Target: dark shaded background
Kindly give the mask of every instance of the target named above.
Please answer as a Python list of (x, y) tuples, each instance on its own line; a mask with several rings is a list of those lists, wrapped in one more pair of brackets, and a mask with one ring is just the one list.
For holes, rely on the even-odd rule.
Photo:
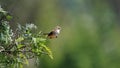
[(40, 64), (36, 65), (34, 59), (30, 60), (30, 64), (29, 65), (25, 65), (25, 68), (27, 67), (46, 68), (120, 68), (120, 27), (119, 29), (120, 23), (120, 0), (0, 0), (0, 3), (2, 7), (3, 8), (13, 15), (13, 19), (10, 24), (11, 28), (15, 29), (17, 23), (25, 24), (26, 23), (33, 23), (37, 25), (38, 27), (38, 31), (41, 30), (44, 32), (48, 32), (49, 31), (57, 25), (61, 26), (62, 30), (60, 36), (56, 39), (52, 39), (48, 45), (52, 49), (54, 57), (54, 60), (52, 60), (47, 56), (42, 56), (39, 61), (38, 63)]

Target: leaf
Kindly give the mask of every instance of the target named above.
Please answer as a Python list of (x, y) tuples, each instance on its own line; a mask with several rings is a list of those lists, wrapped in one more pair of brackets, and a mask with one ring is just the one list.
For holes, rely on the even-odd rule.
[(36, 45), (37, 40), (36, 42), (36, 38), (33, 37), (32, 39), (34, 44), (35, 43)]
[(29, 63), (27, 58), (26, 57), (25, 55), (24, 58), (25, 64), (27, 64), (28, 66)]
[(46, 41), (46, 39), (44, 38), (40, 38), (40, 41)]
[(18, 37), (20, 38), (16, 39), (16, 42), (20, 42), (24, 40), (24, 38), (22, 37)]
[(3, 46), (0, 46), (0, 52), (4, 51), (5, 50)]
[(47, 52), (48, 52), (48, 56), (52, 59), (53, 59), (52, 51), (46, 46), (44, 45), (41, 46), (44, 47)]
[(7, 20), (11, 20), (12, 18), (12, 16), (8, 15), (6, 17)]
[(1, 9), (1, 4), (0, 6), (0, 11), (3, 11), (2, 7)]
[(18, 49), (24, 46), (25, 45), (19, 44), (17, 46)]
[(20, 53), (19, 56), (24, 59), (22, 59), (23, 61), (21, 62), (23, 62), (28, 65), (28, 63), (29, 65), (28, 60), (24, 54)]

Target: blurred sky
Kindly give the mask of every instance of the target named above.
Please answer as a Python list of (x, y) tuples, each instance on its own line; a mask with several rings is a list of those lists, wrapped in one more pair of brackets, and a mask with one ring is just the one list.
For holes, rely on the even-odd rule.
[[(41, 56), (40, 61), (39, 65), (35, 67), (42, 68), (119, 68), (120, 66), (120, 39), (120, 32), (119, 28), (120, 16), (120, 1), (118, 0), (23, 0), (0, 0), (0, 4), (13, 15), (14, 19), (10, 22), (15, 24), (11, 24), (12, 28), (16, 28), (16, 23), (26, 24), (24, 23), (35, 23), (38, 27), (38, 31), (48, 32), (56, 26), (58, 25), (62, 27), (61, 34), (57, 37), (59, 38), (55, 39), (49, 40), (48, 46), (50, 47), (53, 52), (54, 58), (53, 60), (46, 56)], [(32, 66), (27, 66), (32, 68), (33, 64), (35, 63), (31, 63)]]

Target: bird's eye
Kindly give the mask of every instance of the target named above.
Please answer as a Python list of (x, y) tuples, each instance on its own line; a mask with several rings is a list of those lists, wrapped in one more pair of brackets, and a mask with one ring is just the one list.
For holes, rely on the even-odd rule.
[(58, 29), (60, 29), (59, 27)]

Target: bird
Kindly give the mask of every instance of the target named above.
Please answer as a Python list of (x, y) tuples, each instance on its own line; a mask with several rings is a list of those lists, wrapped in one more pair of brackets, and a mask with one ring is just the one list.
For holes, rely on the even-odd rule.
[(45, 36), (46, 34), (49, 39), (57, 38), (60, 33), (61, 29), (61, 27), (60, 26), (56, 26), (53, 30), (48, 33), (44, 33)]

